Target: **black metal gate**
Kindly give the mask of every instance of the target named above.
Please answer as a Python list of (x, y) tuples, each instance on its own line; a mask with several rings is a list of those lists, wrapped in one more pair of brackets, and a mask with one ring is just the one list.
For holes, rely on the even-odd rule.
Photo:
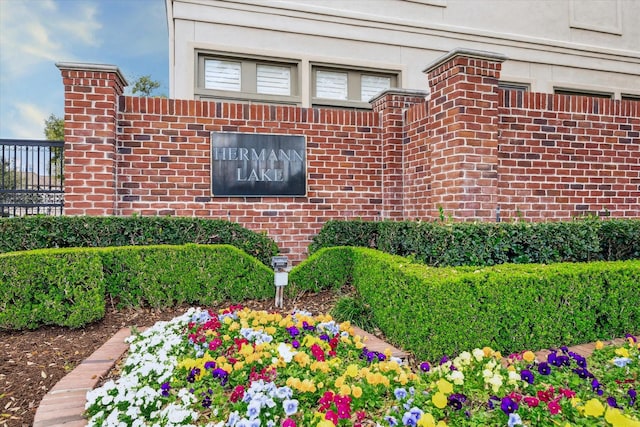
[(42, 214), (51, 215), (62, 215), (64, 203), (63, 175), (63, 141), (51, 141), (0, 139), (0, 216), (7, 217)]

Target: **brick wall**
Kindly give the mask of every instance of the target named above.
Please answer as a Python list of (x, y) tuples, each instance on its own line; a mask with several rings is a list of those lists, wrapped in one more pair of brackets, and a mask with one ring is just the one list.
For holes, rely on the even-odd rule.
[[(121, 96), (125, 81), (116, 67), (81, 64), (59, 64), (65, 87), (65, 213), (69, 215), (172, 215), (228, 219), (267, 233), (294, 262), (305, 259), (309, 242), (328, 219), (431, 219), (438, 216), (440, 207), (445, 215), (461, 220), (494, 220), (499, 207), (503, 218), (522, 217), (527, 220), (566, 219), (589, 212), (620, 217), (640, 217), (640, 102), (603, 100), (498, 90), (497, 84), (504, 56), (456, 49), (426, 69), (432, 96), (426, 101), (426, 91), (387, 90), (372, 101), (372, 111), (146, 98)], [(307, 195), (303, 197), (211, 197), (211, 131), (305, 135), (307, 148)]]
[(616, 217), (640, 217), (640, 101), (621, 101), (573, 96), (501, 91), (499, 154), (498, 176), (499, 203), (505, 217), (522, 217), (533, 220), (554, 219), (567, 219), (584, 214), (609, 215)]

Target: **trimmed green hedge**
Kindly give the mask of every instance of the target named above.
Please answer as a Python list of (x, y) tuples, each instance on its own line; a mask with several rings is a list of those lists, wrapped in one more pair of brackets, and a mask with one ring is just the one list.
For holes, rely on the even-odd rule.
[(15, 329), (33, 329), (43, 325), (56, 325), (76, 328), (103, 317), (105, 310), (105, 287), (101, 259), (97, 253), (84, 250), (67, 249), (65, 250), (41, 250), (0, 255), (0, 328)]
[[(290, 280), (295, 289), (304, 290), (305, 286), (327, 288), (341, 285), (346, 280), (332, 281), (327, 278), (351, 273), (350, 280), (365, 304), (371, 307), (373, 320), (390, 342), (412, 352), (420, 359), (434, 360), (445, 354), (452, 355), (471, 348), (488, 346), (506, 353), (526, 349), (541, 349), (562, 344), (571, 345), (640, 332), (640, 261), (513, 265), (507, 264), (491, 267), (458, 267), (436, 268), (414, 263), (407, 259), (369, 249), (341, 247), (321, 250), (292, 270)], [(351, 266), (339, 259), (351, 260)]]
[(582, 219), (568, 222), (553, 222), (531, 223), (520, 222), (506, 223), (451, 223), (408, 221), (383, 221), (379, 222), (351, 221), (327, 221), (310, 246), (311, 254), (323, 247), (342, 246), (358, 246), (378, 249), (387, 253), (408, 257), (433, 266), (477, 265), (481, 266), (508, 263), (535, 263), (584, 262), (600, 260), (609, 261), (632, 259), (640, 259), (640, 219), (623, 220), (615, 219), (608, 220)]
[(128, 306), (166, 307), (185, 303), (210, 305), (221, 302), (233, 303), (249, 299), (266, 299), (274, 296), (273, 271), (246, 253), (230, 245), (201, 245), (190, 244), (182, 246), (166, 245), (99, 248), (75, 248), (28, 251), (0, 255), (0, 328), (13, 329), (33, 329), (43, 325), (79, 327), (104, 316), (105, 300)]
[(270, 266), (271, 258), (279, 252), (276, 243), (264, 234), (249, 230), (236, 223), (223, 220), (177, 217), (149, 217), (143, 216), (121, 217), (112, 216), (106, 217), (78, 216), (34, 216), (17, 218), (0, 218), (0, 253), (48, 248), (130, 246), (167, 244), (178, 245), (189, 243), (206, 244), (230, 244), (257, 258), (266, 265)]

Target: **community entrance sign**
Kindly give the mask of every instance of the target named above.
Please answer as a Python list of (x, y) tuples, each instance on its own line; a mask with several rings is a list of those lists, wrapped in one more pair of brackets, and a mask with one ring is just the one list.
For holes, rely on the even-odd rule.
[(254, 134), (219, 132), (211, 132), (211, 158), (212, 190), (213, 196), (306, 196), (306, 143), (304, 135)]

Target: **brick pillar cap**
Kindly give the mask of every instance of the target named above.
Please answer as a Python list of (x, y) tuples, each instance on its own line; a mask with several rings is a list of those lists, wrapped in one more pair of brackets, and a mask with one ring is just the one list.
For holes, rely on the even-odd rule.
[(423, 73), (429, 73), (447, 62), (457, 57), (461, 56), (484, 60), (492, 61), (501, 63), (509, 59), (506, 55), (498, 53), (485, 51), (462, 48), (457, 48), (450, 51), (437, 59), (429, 65), (423, 71)]
[(391, 89), (386, 89), (380, 92), (369, 100), (368, 102), (372, 104), (376, 102), (378, 99), (382, 98), (387, 95), (399, 95), (404, 96), (427, 97), (431, 92), (424, 90), (420, 90), (397, 88), (389, 88)]
[(120, 70), (117, 66), (108, 64), (85, 63), (77, 62), (58, 62), (54, 65), (61, 70), (85, 71), (108, 72), (115, 73), (122, 82), (124, 87), (129, 84)]

